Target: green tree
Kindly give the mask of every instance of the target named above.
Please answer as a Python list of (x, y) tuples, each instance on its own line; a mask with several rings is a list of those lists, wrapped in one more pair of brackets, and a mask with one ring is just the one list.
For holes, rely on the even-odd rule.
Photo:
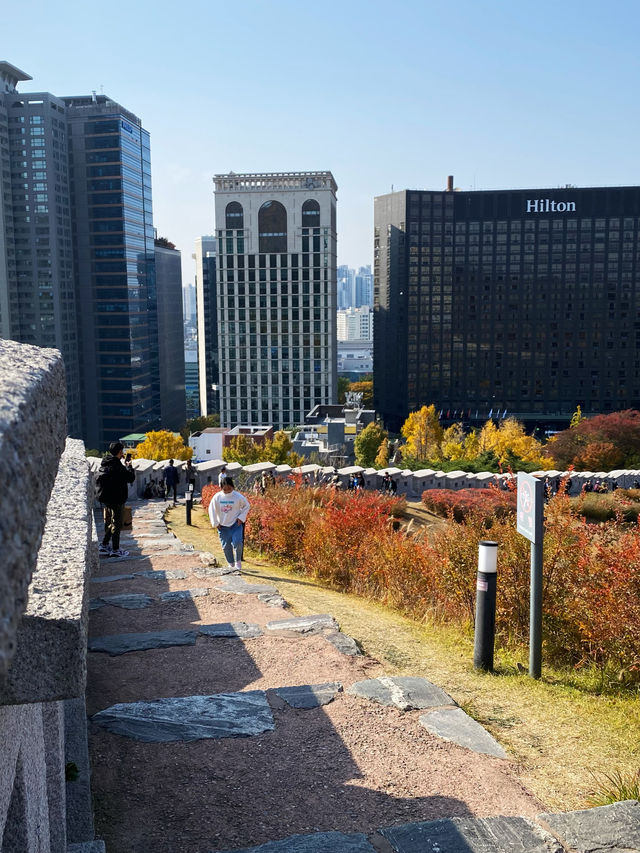
[(99, 450), (92, 448), (88, 449), (85, 449), (85, 457), (101, 457), (102, 455)]
[(260, 461), (266, 461), (262, 459), (263, 448), (259, 445), (255, 443), (246, 435), (240, 434), (232, 439), (228, 447), (223, 447), (223, 459), (228, 462), (236, 462), (243, 466), (253, 464)]
[(188, 442), (189, 436), (194, 432), (203, 430), (207, 428), (220, 427), (220, 414), (213, 414), (208, 416), (200, 416), (186, 421), (186, 422), (180, 430), (185, 446)]
[(356, 464), (365, 467), (371, 467), (373, 466), (381, 444), (388, 436), (387, 432), (376, 421), (369, 424), (359, 433), (354, 442), (354, 447)]
[(349, 389), (351, 384), (349, 378), (344, 376), (338, 376), (337, 384), (338, 402), (340, 404), (345, 404), (345, 394)]
[(193, 452), (192, 448), (186, 447), (181, 436), (165, 430), (148, 432), (144, 441), (138, 445), (132, 453), (135, 458), (159, 461), (171, 458), (181, 460), (191, 459)]

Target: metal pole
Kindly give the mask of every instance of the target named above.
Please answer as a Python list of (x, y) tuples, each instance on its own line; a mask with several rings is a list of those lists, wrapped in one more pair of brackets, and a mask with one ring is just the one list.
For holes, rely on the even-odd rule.
[(489, 671), (493, 669), (495, 633), (496, 594), (497, 582), (497, 556), (498, 542), (485, 540), (479, 543), (477, 582), (475, 631), (473, 660), (475, 668)]
[(190, 483), (188, 489), (185, 495), (186, 501), (185, 503), (186, 507), (186, 524), (191, 527), (191, 515), (193, 494), (192, 487)]
[(541, 677), (542, 637), (542, 578), (543, 556), (543, 545), (540, 541), (538, 544), (531, 543), (530, 600), (530, 640), (529, 675), (536, 679)]

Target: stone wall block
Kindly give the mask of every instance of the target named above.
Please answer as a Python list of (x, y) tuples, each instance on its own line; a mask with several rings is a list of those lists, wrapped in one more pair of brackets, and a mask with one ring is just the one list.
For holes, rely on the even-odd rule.
[(17, 626), (26, 604), (28, 587), (34, 567), (45, 523), (46, 506), (56, 477), (59, 459), (64, 447), (66, 432), (66, 392), (63, 362), (59, 351), (20, 344), (0, 339), (0, 469), (3, 473), (5, 485), (0, 496), (0, 620), (0, 679), (6, 672), (15, 651)]
[(28, 592), (28, 604), (18, 630), (15, 656), (4, 681), (0, 683), (0, 705), (52, 701), (83, 696), (85, 687), (88, 610), (88, 584), (91, 570), (97, 557), (91, 508), (93, 497), (93, 485), (82, 441), (68, 439), (47, 509), (46, 524), (36, 566)]

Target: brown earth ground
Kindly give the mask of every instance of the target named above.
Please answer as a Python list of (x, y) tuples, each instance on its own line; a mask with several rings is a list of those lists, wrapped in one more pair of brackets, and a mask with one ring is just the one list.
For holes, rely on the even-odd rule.
[[(325, 830), (370, 832), (392, 824), (457, 815), (534, 814), (544, 807), (522, 784), (519, 764), (473, 753), (434, 737), (417, 723), (421, 712), (402, 713), (340, 692), (331, 704), (312, 710), (294, 710), (268, 691), (276, 729), (257, 737), (162, 744), (140, 743), (89, 725), (97, 836), (105, 839), (109, 853), (196, 853), (245, 847), (294, 834)], [(136, 652), (112, 658), (102, 653), (89, 653), (88, 708), (90, 715), (115, 703), (142, 699), (270, 688), (339, 680), (345, 689), (355, 681), (400, 671), (400, 667), (368, 657), (344, 657), (321, 635), (281, 634), (248, 640), (199, 638), (195, 646)], [(198, 557), (155, 553), (150, 539), (146, 559), (117, 562), (101, 559), (98, 577), (152, 569), (180, 568), (187, 572), (187, 579), (161, 581), (139, 578), (92, 585), (92, 596), (144, 591), (155, 599), (147, 610), (125, 610), (107, 606), (91, 613), (90, 636), (194, 626), (217, 622), (243, 621), (261, 624), (290, 615), (248, 596), (225, 593), (217, 588), (218, 580), (196, 578), (191, 570), (199, 564)], [(265, 560), (248, 559), (246, 572), (274, 578), (286, 599), (294, 589), (320, 588), (299, 577), (276, 578)], [(160, 592), (208, 586), (211, 594), (187, 603), (159, 603)], [(207, 540), (207, 548), (220, 556), (220, 549), (202, 517), (193, 515), (198, 524), (190, 532)], [(305, 612), (330, 612), (345, 622), (324, 599), (320, 608), (307, 607)], [(421, 673), (438, 683), (436, 670), (423, 664)], [(144, 521), (134, 520), (134, 535), (147, 529)], [(175, 523), (184, 513), (183, 507), (171, 512)]]

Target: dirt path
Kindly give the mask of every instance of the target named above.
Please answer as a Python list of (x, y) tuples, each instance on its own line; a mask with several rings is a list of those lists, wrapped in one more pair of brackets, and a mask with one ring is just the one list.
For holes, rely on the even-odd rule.
[[(91, 722), (90, 740), (97, 833), (106, 840), (108, 853), (195, 853), (242, 848), (294, 834), (324, 830), (371, 832), (380, 827), (447, 816), (534, 815), (542, 806), (521, 784), (509, 762), (473, 752), (429, 734), (419, 722), (422, 711), (402, 712), (347, 693), (353, 683), (385, 674), (382, 665), (368, 657), (343, 655), (323, 633), (268, 632), (264, 626), (289, 614), (251, 595), (222, 591), (226, 579), (197, 577), (203, 566), (197, 554), (184, 553), (176, 540), (168, 540), (156, 515), (164, 505), (152, 502), (135, 505), (132, 535), (122, 543), (133, 552), (128, 560), (102, 559), (92, 590), (93, 599), (123, 593), (144, 593), (153, 600), (149, 606), (131, 611), (104, 603), (91, 614), (91, 637), (180, 629), (194, 630), (203, 625), (245, 622), (259, 626), (264, 633), (252, 639), (198, 637), (196, 644), (132, 652), (113, 657), (95, 651), (89, 654), (88, 711), (91, 715), (116, 703), (265, 690), (274, 722), (273, 730), (249, 737), (194, 740), (190, 742), (146, 743), (114, 733)], [(328, 705), (304, 710), (290, 707), (273, 691), (279, 687), (339, 682), (343, 688)], [(179, 603), (160, 601), (163, 592), (207, 587), (210, 594)], [(141, 571), (185, 572), (186, 577), (143, 576)], [(100, 583), (99, 577), (135, 576)]]

